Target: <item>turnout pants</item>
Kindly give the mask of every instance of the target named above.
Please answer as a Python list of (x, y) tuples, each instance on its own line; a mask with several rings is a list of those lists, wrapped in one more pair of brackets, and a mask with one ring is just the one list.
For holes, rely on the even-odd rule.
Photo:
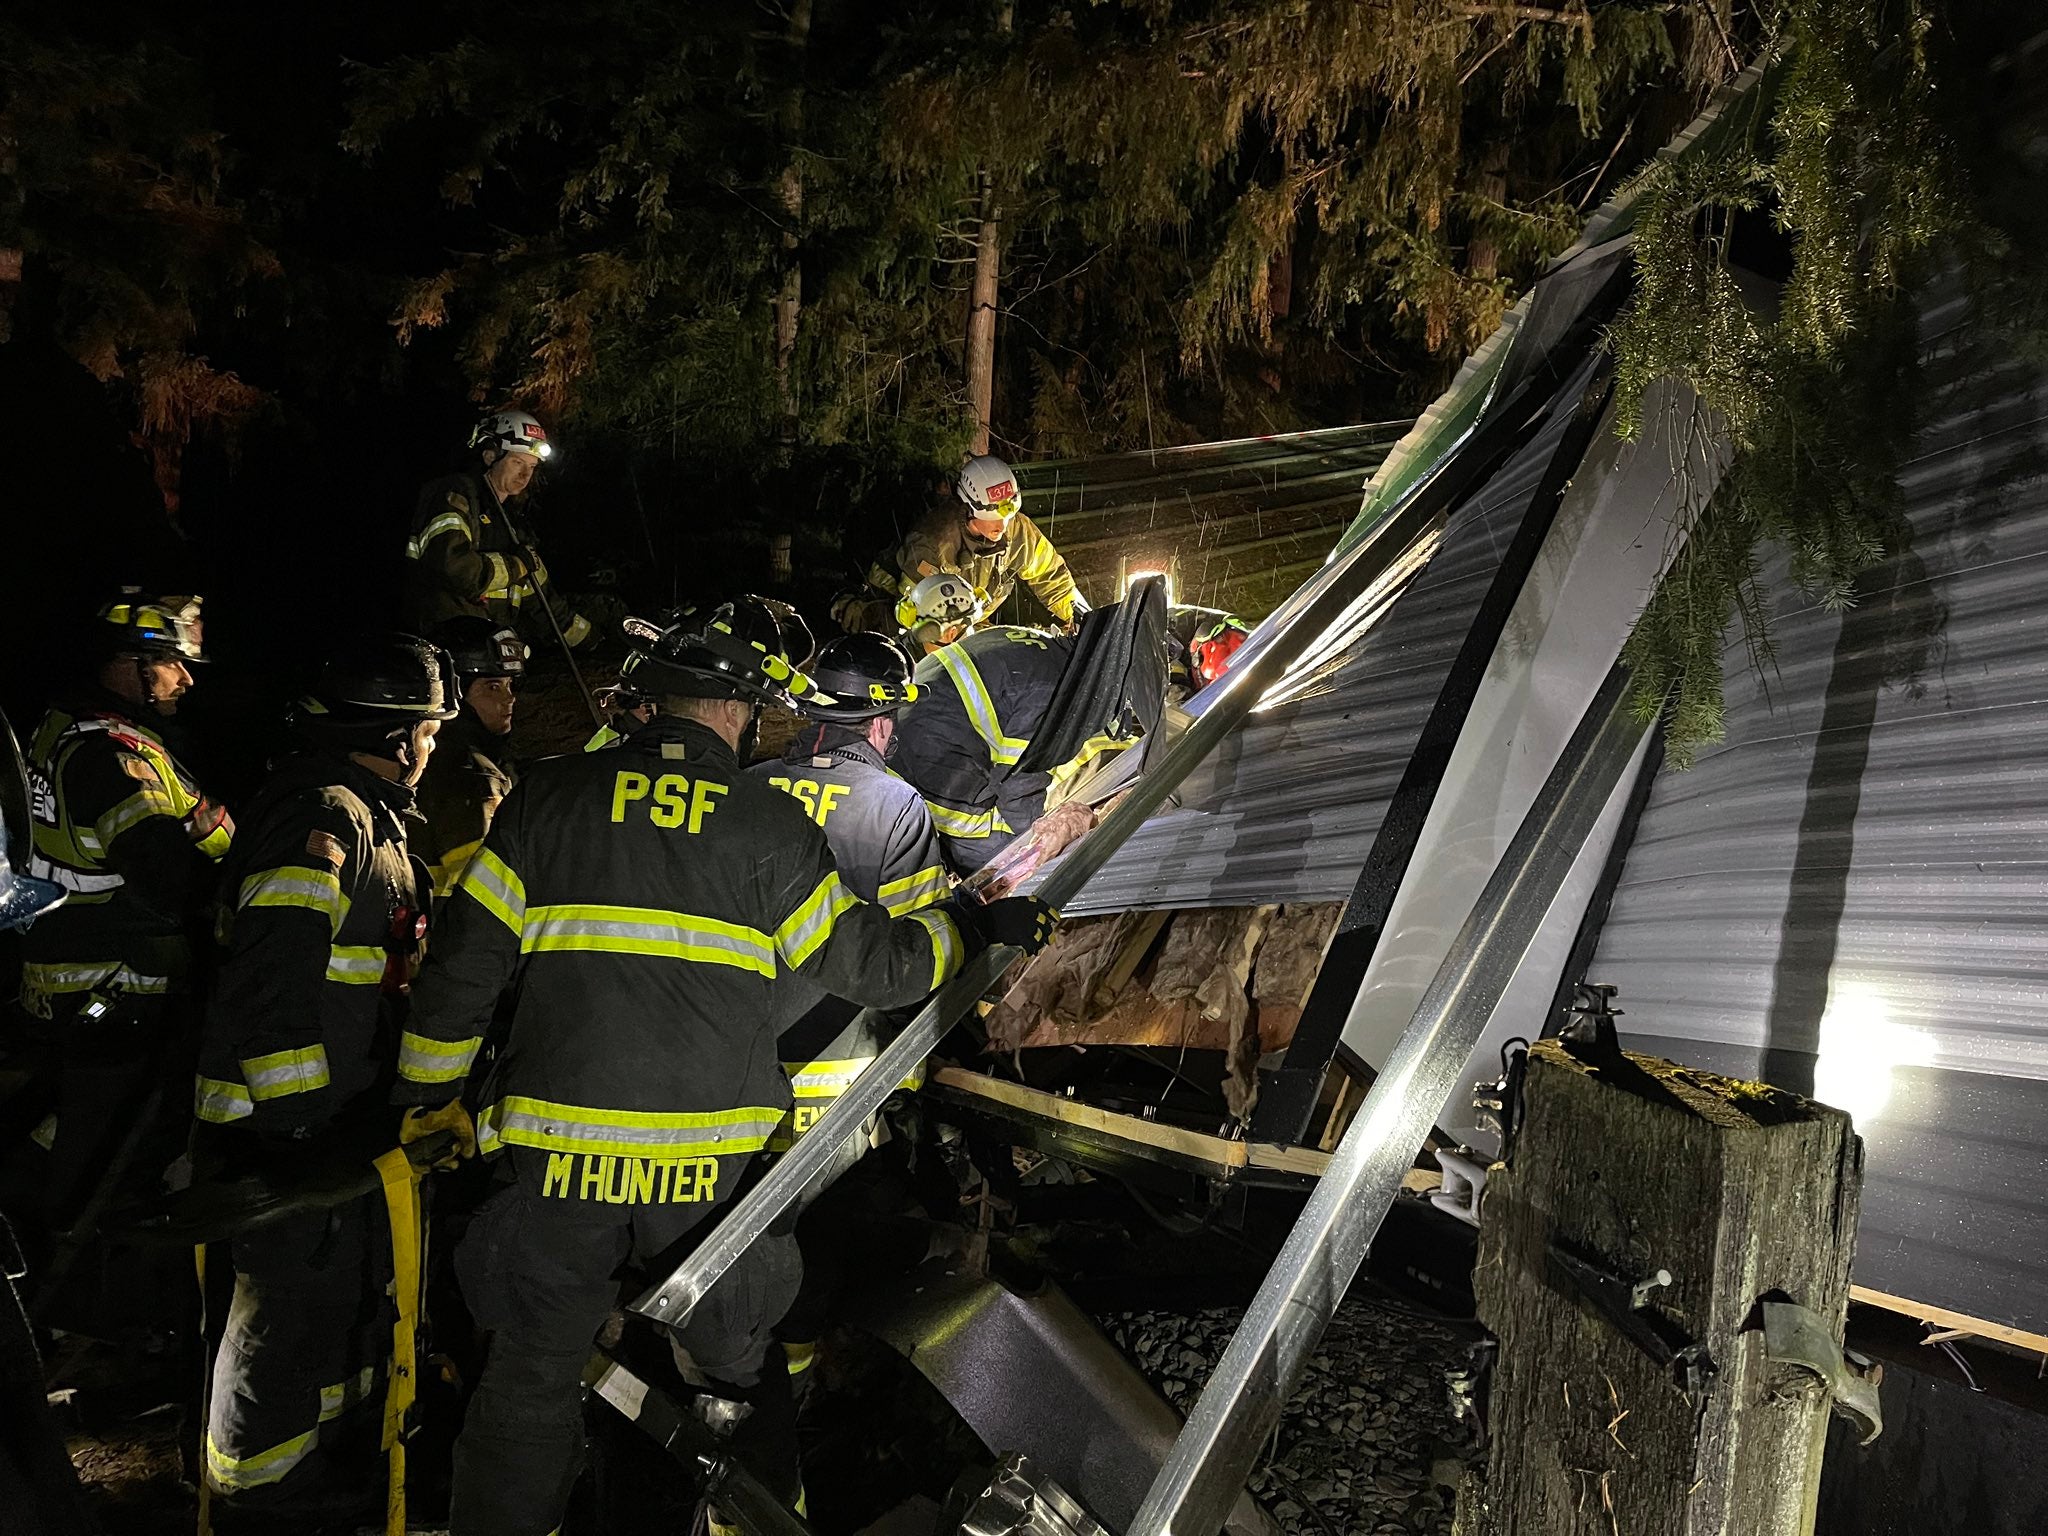
[(214, 1366), (204, 1456), (209, 1482), (239, 1509), (330, 1517), (359, 1506), (382, 1508), (383, 1480), (379, 1455), (383, 1375), (390, 1349), (388, 1229), (381, 1195), (332, 1209), (298, 1214), (244, 1234), (229, 1244), (235, 1275), (233, 1300)]
[[(450, 1520), (452, 1536), (547, 1536), (562, 1518), (583, 1458), (582, 1378), (597, 1333), (618, 1300), (622, 1278), (636, 1285), (664, 1271), (690, 1249), (700, 1226), (729, 1205), (750, 1159), (744, 1156), (665, 1163), (633, 1158), (545, 1152), (514, 1146), (503, 1154), (508, 1180), (480, 1209), (456, 1254), (457, 1273), (477, 1324), (492, 1334), (485, 1366), (456, 1445)], [(770, 1333), (795, 1296), (801, 1273), (793, 1238), (769, 1236), (756, 1243), (674, 1333), (710, 1392), (751, 1406), (734, 1437), (735, 1450), (762, 1480), (794, 1504), (800, 1489), (788, 1381)]]

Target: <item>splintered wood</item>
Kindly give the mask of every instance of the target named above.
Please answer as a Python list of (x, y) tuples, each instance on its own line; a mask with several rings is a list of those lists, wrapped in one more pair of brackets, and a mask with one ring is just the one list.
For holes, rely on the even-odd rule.
[[(1814, 1312), (1840, 1346), (1860, 1193), (1861, 1149), (1845, 1114), (1780, 1091), (1679, 1068), (1655, 1058), (1616, 1053), (1589, 1065), (1552, 1040), (1531, 1048), (1524, 1090), (1525, 1118), (1506, 1165), (1496, 1165), (1486, 1185), (1474, 1282), (1480, 1318), (1500, 1341), (1490, 1394), (1488, 1469), (1460, 1494), (1459, 1536), (1804, 1536), (1812, 1531), (1830, 1395), (1815, 1374), (1766, 1358), (1760, 1303), (1789, 1300)], [(1687, 1395), (1683, 1365), (1652, 1357), (1696, 1344), (1712, 1364)]]
[(1043, 1046), (1120, 1044), (1223, 1051), (1228, 1065), (1224, 1089), (1233, 1114), (1248, 1114), (1255, 1094), (1258, 1056), (1286, 1046), (1336, 924), (1341, 903), (1126, 913), (1065, 923), (1052, 944), (1028, 964), (986, 1021), (992, 1047), (1003, 1050)]

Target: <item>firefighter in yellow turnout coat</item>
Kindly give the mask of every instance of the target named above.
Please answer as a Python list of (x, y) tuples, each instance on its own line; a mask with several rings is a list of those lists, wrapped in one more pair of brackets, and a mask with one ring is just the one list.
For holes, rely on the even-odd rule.
[[(992, 934), (1008, 943), (1048, 925), (1035, 902), (983, 908), (974, 920), (932, 907), (896, 919), (846, 890), (821, 831), (793, 798), (743, 771), (763, 700), (786, 700), (809, 686), (787, 661), (782, 627), (760, 599), (744, 599), (662, 630), (630, 621), (640, 647), (634, 683), (661, 700), (662, 713), (611, 749), (536, 763), (506, 801), (461, 882), (420, 983), (400, 1056), (399, 1101), (423, 1106), (449, 1099), (465, 1079), (500, 991), (517, 982), (509, 1034), (479, 1099), (477, 1147), (498, 1161), (499, 1187), (479, 1212), (455, 1259), (474, 1316), (495, 1337), (457, 1449), (450, 1525), (456, 1536), (543, 1536), (560, 1522), (582, 1451), (580, 1374), (620, 1285), (666, 1268), (698, 1227), (730, 1201), (792, 1102), (774, 1043), (778, 999), (794, 977), (878, 1007), (923, 997)], [(771, 1236), (754, 1245), (678, 1331), (698, 1371), (718, 1394), (750, 1404), (734, 1446), (787, 1499), (799, 1496), (789, 1383), (768, 1335), (797, 1286), (794, 1243)]]

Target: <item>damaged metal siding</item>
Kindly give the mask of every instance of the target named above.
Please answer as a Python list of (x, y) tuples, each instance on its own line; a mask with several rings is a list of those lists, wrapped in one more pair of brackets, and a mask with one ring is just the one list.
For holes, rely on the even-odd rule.
[(1410, 755), (1508, 542), (1528, 505), (1570, 413), (1561, 412), (1453, 518), (1428, 566), (1396, 598), (1382, 621), (1347, 646), (1324, 681), (1305, 695), (1257, 712), (1186, 783), (1177, 809), (1160, 813), (1136, 833), (1067, 910), (1078, 914), (1152, 907), (1190, 907), (1343, 900), (1349, 895)]
[(1964, 304), (1952, 296), (1929, 305), (1923, 325), (1928, 421), (1902, 478), (1914, 539), (1908, 554), (1870, 576), (1858, 606), (1842, 617), (1821, 610), (1776, 572), (1775, 663), (1760, 677), (1737, 643), (1726, 662), (1727, 737), (1690, 771), (1661, 774), (1636, 836), (1588, 977), (1618, 984), (1630, 1046), (1744, 1077), (1763, 1077), (1850, 1109), (1868, 1148), (1857, 1283), (2034, 1331), (2048, 1331), (2048, 1147), (2048, 545), (2048, 378), (1969, 326)]
[(1089, 600), (1098, 606), (1117, 600), (1123, 569), (1174, 570), (1174, 601), (1223, 608), (1249, 618), (1261, 617), (1321, 564), (1356, 513), (1366, 482), (1410, 423), (1402, 420), (1064, 461), (1017, 465), (1025, 511), (1056, 544)]

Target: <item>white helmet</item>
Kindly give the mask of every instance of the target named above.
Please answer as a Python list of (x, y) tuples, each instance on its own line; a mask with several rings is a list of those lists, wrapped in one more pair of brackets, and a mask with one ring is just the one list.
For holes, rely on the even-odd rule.
[(509, 410), (486, 416), (473, 429), (468, 446), (474, 450), (496, 449), (506, 453), (520, 453), (540, 461), (547, 461), (554, 454), (545, 429), (535, 417), (523, 411)]
[(970, 620), (976, 615), (980, 605), (978, 596), (973, 586), (960, 576), (950, 572), (939, 572), (920, 579), (907, 594), (907, 606), (914, 610), (916, 621), (948, 625)]
[(1019, 511), (1021, 493), (1013, 469), (1004, 461), (989, 454), (970, 458), (956, 477), (956, 493), (967, 509), (970, 519), (996, 518), (1006, 522)]

